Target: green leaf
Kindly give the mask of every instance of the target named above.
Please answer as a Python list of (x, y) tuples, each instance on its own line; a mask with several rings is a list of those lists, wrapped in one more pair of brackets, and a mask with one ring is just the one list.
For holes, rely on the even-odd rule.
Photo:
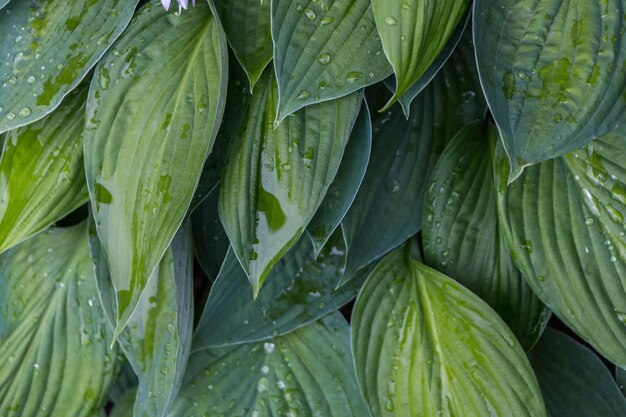
[(343, 268), (345, 251), (340, 233), (337, 233), (316, 259), (309, 239), (304, 235), (297, 245), (277, 264), (269, 275), (265, 287), (254, 301), (246, 276), (231, 249), (227, 255), (219, 275), (212, 288), (194, 338), (193, 350), (266, 340), (289, 332), (314, 321), (339, 308), (354, 298), (364, 279), (357, 279), (338, 289), (334, 288)]
[[(165, 416), (176, 395), (181, 383), (190, 350), (193, 319), (192, 283), (193, 279), (193, 261), (188, 227), (185, 223), (172, 242), (171, 246), (153, 273), (127, 326), (120, 334), (118, 338), (119, 343), (139, 379), (139, 386), (134, 407), (134, 416)], [(115, 325), (115, 291), (110, 278), (106, 271), (106, 265), (101, 263), (98, 271), (97, 280), (103, 306), (112, 327)], [(92, 250), (102, 260), (102, 253), (97, 238), (92, 232)]]
[(270, 0), (216, 0), (216, 5), (230, 45), (237, 59), (247, 74), (251, 92), (272, 58), (273, 46), (271, 35), (271, 17)]
[(537, 342), (551, 314), (534, 294), (511, 259), (506, 242), (498, 224), (496, 208), (496, 191), (494, 183), (492, 153), (499, 136), (496, 127), (480, 121), (471, 124), (461, 130), (445, 149), (433, 171), (425, 199), (423, 241), (426, 263), (458, 281), (486, 301), (511, 328), (524, 348), (528, 350)]
[(415, 261), (410, 254), (416, 248), (412, 241), (388, 255), (374, 270), (357, 298), (352, 317), (352, 342), (360, 385), (373, 414), (380, 417), (491, 416), (541, 417), (546, 415), (538, 385), (527, 358), (509, 328), (485, 302), (455, 281)]
[(218, 207), (219, 184), (194, 211), (191, 217), (192, 221), (192, 230), (194, 249), (198, 262), (211, 281), (216, 279), (222, 264), (229, 248), (230, 243), (219, 218)]
[(626, 396), (626, 370), (620, 367), (616, 367), (616, 378), (618, 385), (619, 388), (624, 396)]
[(622, 0), (574, 0), (565, 6), (558, 0), (521, 1), (515, 0), (476, 0), (474, 8), (474, 31), (477, 48), (476, 54), (483, 88), (503, 140), (506, 152), (511, 162), (510, 180), (516, 179), (526, 166), (566, 154), (605, 134), (625, 120), (626, 99), (623, 95), (626, 85), (626, 23), (623, 18), (626, 8)]
[(362, 182), (370, 159), (372, 136), (372, 128), (369, 109), (364, 101), (352, 132), (337, 174), (330, 186), (322, 203), (307, 228), (308, 233), (313, 243), (315, 254), (319, 254), (341, 222), (354, 200)]
[(224, 108), (227, 71), (227, 49), (223, 32), (208, 6), (201, 1), (191, 12), (177, 16), (165, 13), (157, 3), (148, 3), (140, 11), (135, 22), (98, 66), (89, 93), (85, 139), (85, 159), (88, 184), (98, 233), (110, 265), (112, 281), (117, 293), (117, 319), (116, 336), (123, 329), (135, 308), (150, 276), (162, 257), (183, 220), (190, 204), (205, 161), (212, 147)]
[(372, 0), (373, 10), (377, 28), (380, 35), (384, 51), (394, 70), (396, 81), (396, 90), (394, 95), (383, 110), (386, 110), (411, 88), (429, 69), (446, 47), (456, 28), (462, 20), (470, 4), (470, 0)]
[(110, 417), (134, 417), (134, 406), (136, 394), (137, 389), (132, 389), (127, 392), (121, 397), (120, 401), (116, 402), (112, 412), (111, 411)]
[(513, 258), (535, 292), (559, 317), (566, 324), (610, 360), (621, 365), (626, 365), (626, 240), (624, 236), (626, 227), (626, 138), (617, 132), (594, 141), (585, 147), (565, 156), (530, 167), (510, 186), (506, 186), (509, 167), (507, 159), (501, 148), (496, 156), (496, 180), (499, 218)]
[(302, 417), (370, 417), (369, 411), (359, 392), (350, 351), (349, 326), (339, 313), (334, 313), (321, 320), (272, 341), (199, 351), (191, 356), (184, 385), (169, 417), (188, 416), (192, 413), (203, 412), (207, 415), (267, 417), (297, 416)]
[(529, 354), (529, 358), (535, 371), (548, 412), (549, 417), (591, 417), (622, 416), (626, 415), (626, 400), (621, 393), (608, 369), (594, 353), (568, 336), (555, 330), (548, 328), (535, 347)]
[(4, 137), (4, 144), (0, 159), (0, 253), (21, 242), (65, 216), (86, 202), (88, 198), (83, 162), (83, 142), (82, 138), (86, 93), (86, 88), (82, 88), (67, 97), (56, 111), (36, 123), (8, 132)]
[(111, 351), (108, 346), (111, 334), (100, 305), (94, 274), (95, 270), (89, 251), (86, 223), (66, 229), (51, 228), (0, 255), (0, 359), (0, 415), (7, 417), (84, 417), (91, 416), (93, 410), (102, 407), (110, 385), (117, 372), (116, 368), (123, 363), (116, 350)]
[(249, 105), (240, 107), (245, 116), (238, 132), (231, 138), (222, 178), (219, 207), (220, 217), (235, 252), (248, 276), (256, 295), (272, 267), (297, 241), (316, 212), (337, 172), (362, 101), (362, 93), (355, 93), (343, 98), (308, 107), (290, 117), (274, 130), (273, 125), (277, 96), (277, 90), (272, 71), (268, 68), (257, 84), (256, 92), (249, 100)]
[(274, 66), (278, 82), (279, 100), (276, 121), (281, 122), (286, 116), (308, 105), (341, 97), (383, 80), (391, 73), (391, 68), (382, 51), (382, 45), (376, 28), (370, 0), (334, 0), (329, 4), (315, 0), (304, 0), (297, 2), (289, 0), (273, 0), (272, 5), (272, 34), (274, 42)]
[[(0, 10), (0, 54), (4, 61), (0, 69), (0, 133), (34, 122), (54, 110), (68, 93), (77, 86), (127, 26), (134, 12), (138, 0), (100, 0), (96, 1), (70, 0), (16, 0)], [(0, 7), (7, 3), (0, 0)]]

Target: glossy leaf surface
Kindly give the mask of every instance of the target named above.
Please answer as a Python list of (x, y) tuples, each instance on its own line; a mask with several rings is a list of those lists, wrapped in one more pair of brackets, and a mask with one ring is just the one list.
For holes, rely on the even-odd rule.
[[(0, 133), (31, 123), (41, 118), (56, 108), (64, 97), (77, 86), (127, 26), (134, 12), (138, 0), (102, 0), (94, 1), (72, 0), (19, 0), (5, 6), (0, 12), (0, 54), (3, 58), (3, 63), (0, 67)], [(0, 1), (0, 8), (6, 2)]]
[(68, 96), (57, 110), (40, 121), (12, 131), (4, 135), (4, 145), (0, 158), (0, 253), (40, 231), (55, 221), (60, 219), (87, 201), (88, 196), (83, 163), (83, 142), (82, 137), (86, 94), (85, 88)]
[(110, 265), (112, 281), (117, 293), (117, 334), (123, 329), (136, 306), (150, 276), (165, 252), (186, 214), (207, 156), (211, 150), (224, 107), (227, 70), (227, 50), (222, 29), (205, 2), (199, 2), (192, 12), (177, 16), (163, 12), (159, 5), (148, 3), (142, 9), (135, 22), (98, 67), (89, 93), (85, 142), (85, 158), (88, 183), (98, 234)]
[(357, 298), (352, 319), (352, 340), (360, 386), (373, 414), (380, 417), (488, 416), (542, 417), (546, 415), (538, 385), (527, 358), (509, 328), (485, 302), (455, 281), (411, 259), (411, 242), (391, 253), (374, 269)]

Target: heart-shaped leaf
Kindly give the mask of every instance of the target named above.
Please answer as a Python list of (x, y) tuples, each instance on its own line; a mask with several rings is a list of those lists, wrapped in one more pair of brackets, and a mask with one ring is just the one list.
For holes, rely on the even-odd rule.
[(303, 236), (298, 244), (277, 264), (269, 275), (265, 286), (257, 298), (253, 300), (247, 279), (232, 250), (227, 255), (217, 280), (212, 288), (194, 338), (194, 351), (205, 348), (260, 341), (284, 334), (318, 319), (344, 305), (355, 297), (363, 281), (363, 277), (354, 280), (339, 289), (335, 288), (345, 261), (345, 251), (340, 233), (337, 233), (316, 259), (314, 254), (312, 245), (307, 236)]
[(394, 70), (396, 81), (396, 87), (394, 95), (383, 110), (387, 109), (411, 88), (428, 70), (443, 50), (469, 7), (470, 0), (372, 0), (373, 10), (378, 31), (380, 35), (384, 51)]
[(506, 152), (511, 162), (510, 181), (520, 175), (524, 167), (559, 156), (579, 148), (595, 138), (607, 133), (621, 122), (625, 121), (626, 102), (623, 94), (626, 87), (626, 22), (623, 17), (626, 12), (626, 6), (622, 0), (575, 0), (565, 5), (558, 0), (521, 1), (517, 0), (476, 0), (474, 8), (474, 33), (477, 46), (476, 52), (482, 85), (493, 115), (500, 131)]
[(0, 253), (40, 231), (88, 201), (88, 196), (83, 163), (83, 143), (82, 136), (87, 88), (83, 88), (67, 97), (56, 111), (36, 123), (11, 131), (4, 136), (4, 144), (0, 159)]
[(296, 2), (289, 0), (273, 0), (272, 5), (272, 35), (274, 42), (274, 66), (278, 84), (279, 97), (276, 121), (280, 122), (288, 115), (308, 105), (341, 97), (383, 80), (391, 73), (391, 68), (382, 51), (382, 45), (376, 28), (370, 0), (332, 0), (328, 2), (321, 2), (317, 0), (304, 0)]
[(455, 281), (415, 261), (410, 254), (416, 245), (410, 242), (389, 255), (374, 269), (357, 298), (352, 317), (352, 341), (360, 386), (374, 415), (382, 417), (490, 416), (545, 417), (546, 413), (537, 382), (526, 356), (508, 327), (485, 302)]
[(109, 387), (121, 363), (117, 350), (110, 351), (109, 344), (112, 335), (99, 303), (93, 262), (90, 256), (86, 223), (75, 226), (67, 229), (51, 228), (0, 255), (0, 358), (0, 414), (4, 417), (89, 417), (95, 409), (102, 407)]
[(460, 131), (445, 149), (433, 171), (425, 199), (423, 239), (424, 252), (426, 263), (458, 281), (486, 301), (511, 328), (524, 348), (528, 350), (535, 344), (547, 323), (550, 313), (534, 294), (511, 259), (506, 242), (498, 224), (496, 209), (496, 192), (493, 173), (493, 152), (498, 136), (496, 127), (481, 121), (470, 124)]
[[(177, 234), (170, 247), (153, 273), (127, 326), (118, 337), (120, 345), (139, 379), (139, 384), (134, 405), (134, 417), (153, 416), (164, 416), (175, 397), (182, 381), (190, 349), (193, 320), (193, 309), (192, 290), (193, 268), (190, 236), (186, 223)], [(91, 233), (91, 249), (99, 264), (97, 279), (101, 300), (111, 326), (114, 328), (115, 318), (115, 293), (95, 231)]]
[(177, 16), (163, 12), (158, 4), (148, 3), (140, 11), (135, 22), (98, 66), (89, 94), (85, 135), (85, 160), (88, 183), (97, 230), (109, 263), (117, 300), (117, 335), (123, 329), (135, 308), (150, 276), (162, 257), (185, 216), (208, 154), (211, 149), (224, 108), (227, 71), (227, 49), (222, 29), (206, 3), (201, 2), (190, 12)]
[(334, 313), (321, 320), (270, 341), (215, 349), (202, 350), (191, 356), (184, 386), (169, 416), (174, 417), (188, 416), (192, 413), (230, 417), (245, 415), (255, 417), (282, 417), (287, 416), (310, 417), (370, 417), (369, 411), (359, 392), (354, 372), (354, 366), (350, 349), (349, 326), (339, 313)]
[[(41, 118), (56, 108), (64, 97), (77, 86), (127, 26), (134, 12), (138, 0), (101, 0), (88, 2), (81, 0), (17, 0), (0, 10), (0, 54), (3, 58), (3, 63), (0, 67), (0, 133), (31, 123)], [(0, 7), (7, 3), (0, 0)]]
[(506, 187), (509, 165), (501, 147), (496, 156), (496, 181), (499, 219), (514, 261), (538, 296), (571, 328), (611, 361), (626, 366), (626, 237), (626, 143), (626, 137), (616, 132), (592, 142), (584, 148), (562, 157), (527, 168), (521, 177)]
[(261, 75), (264, 69), (272, 59), (273, 49), (271, 34), (271, 17), (270, 0), (219, 0), (215, 2), (229, 42), (237, 59), (247, 74), (251, 91)]
[(272, 71), (268, 68), (257, 84), (255, 94), (250, 97), (248, 106), (242, 106), (240, 111), (245, 112), (244, 121), (237, 133), (231, 138), (222, 177), (219, 207), (220, 217), (235, 252), (248, 276), (256, 295), (272, 267), (298, 240), (320, 205), (337, 172), (362, 101), (360, 93), (355, 93), (343, 98), (308, 107), (290, 117), (274, 130), (273, 125), (278, 93)]
[(535, 371), (548, 412), (549, 417), (591, 417), (622, 416), (626, 415), (626, 400), (621, 393), (608, 369), (594, 353), (568, 336), (555, 330), (548, 328), (529, 355), (531, 363)]

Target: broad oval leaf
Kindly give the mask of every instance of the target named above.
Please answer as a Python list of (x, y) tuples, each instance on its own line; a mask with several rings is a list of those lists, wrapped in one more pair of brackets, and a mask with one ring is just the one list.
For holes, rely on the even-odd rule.
[(566, 324), (610, 360), (623, 366), (626, 362), (626, 227), (626, 137), (616, 132), (594, 141), (585, 147), (568, 155), (527, 168), (520, 177), (507, 188), (508, 162), (502, 150), (496, 155), (496, 185), (498, 192), (498, 215), (513, 258), (535, 292)]
[[(193, 305), (192, 292), (193, 268), (190, 235), (187, 224), (184, 224), (152, 275), (126, 328), (122, 331), (117, 339), (128, 360), (139, 379), (139, 385), (137, 389), (133, 415), (139, 417), (165, 416), (175, 397), (181, 384), (190, 349), (193, 320)], [(115, 328), (115, 293), (95, 231), (91, 231), (91, 249), (98, 262), (97, 282), (100, 294), (100, 298), (111, 327)]]
[(384, 51), (394, 70), (396, 81), (395, 93), (383, 110), (387, 109), (411, 88), (428, 70), (446, 46), (456, 28), (461, 22), (470, 4), (470, 0), (372, 0), (373, 10), (378, 31), (380, 35)]
[(4, 137), (4, 144), (0, 159), (0, 253), (30, 237), (71, 212), (78, 207), (88, 201), (88, 196), (83, 163), (83, 132), (85, 104), (87, 89), (82, 88), (67, 97), (56, 111), (36, 123), (8, 132)]
[(241, 109), (245, 114), (241, 127), (231, 139), (222, 177), (219, 207), (220, 217), (235, 252), (251, 282), (255, 297), (273, 265), (296, 243), (315, 214), (338, 170), (348, 140), (359, 111), (362, 94), (355, 93), (343, 98), (310, 106), (291, 116), (274, 130), (273, 124), (277, 98), (276, 84), (271, 69), (267, 69), (258, 83), (256, 92), (249, 100), (249, 104)]
[(529, 358), (536, 374), (546, 405), (549, 417), (593, 417), (622, 416), (626, 415), (626, 400), (621, 393), (608, 369), (595, 353), (580, 344), (570, 337), (558, 331), (548, 328), (534, 348), (529, 354)]
[(304, 0), (296, 2), (289, 0), (273, 0), (272, 5), (272, 35), (274, 42), (274, 66), (278, 84), (279, 97), (276, 121), (281, 122), (286, 116), (308, 105), (341, 97), (383, 80), (392, 72), (382, 50), (382, 45), (376, 28), (370, 0), (332, 0), (328, 2), (321, 2), (317, 0)]
[(164, 254), (189, 207), (205, 161), (212, 147), (223, 111), (227, 78), (227, 49), (222, 29), (205, 2), (200, 2), (193, 10), (180, 16), (164, 13), (158, 4), (148, 3), (140, 11), (135, 22), (98, 66), (89, 94), (85, 135), (85, 160), (88, 183), (97, 231), (110, 264), (111, 276), (117, 295), (117, 335), (122, 330), (135, 308), (150, 276)]
[(474, 7), (474, 33), (477, 46), (476, 52), (482, 85), (511, 163), (510, 180), (515, 179), (525, 167), (572, 151), (605, 134), (625, 120), (626, 98), (623, 94), (626, 87), (626, 22), (623, 17), (626, 12), (626, 6), (622, 0), (575, 0), (565, 4), (558, 0), (519, 1), (515, 0), (476, 0)]
[(496, 209), (496, 192), (493, 173), (493, 152), (498, 136), (496, 127), (480, 121), (471, 124), (460, 131), (445, 149), (433, 171), (427, 190), (424, 205), (424, 215), (423, 244), (426, 263), (458, 281), (486, 301), (511, 328), (524, 348), (529, 350), (539, 338), (548, 320), (550, 313), (534, 294), (511, 259), (505, 239), (499, 227)]
[(66, 229), (52, 228), (28, 240), (0, 256), (0, 359), (0, 414), (4, 417), (90, 417), (94, 409), (102, 407), (117, 368), (122, 362), (116, 350), (111, 351), (108, 346), (112, 335), (99, 303), (93, 262), (90, 256), (86, 223)]
[(389, 255), (374, 269), (357, 298), (352, 317), (352, 341), (360, 386), (373, 414), (380, 417), (491, 416), (541, 417), (546, 415), (538, 385), (527, 358), (509, 328), (485, 302), (455, 281), (413, 260), (411, 254), (415, 244), (410, 242)]
[(18, 0), (10, 3), (0, 11), (0, 54), (4, 61), (0, 69), (0, 133), (31, 123), (43, 117), (57, 107), (68, 93), (77, 86), (127, 26), (137, 5), (137, 0), (102, 0), (94, 1), (72, 0)]
[(265, 286), (257, 298), (253, 300), (248, 281), (232, 250), (227, 255), (219, 275), (213, 286), (195, 334), (193, 350), (266, 340), (292, 331), (316, 320), (339, 308), (354, 298), (364, 279), (355, 279), (338, 289), (334, 289), (345, 262), (345, 250), (342, 244), (341, 234), (337, 233), (316, 259), (312, 245), (306, 236), (283, 258), (279, 261), (269, 275)]
[(243, 416), (262, 417), (282, 417), (287, 416), (310, 417), (370, 417), (369, 411), (359, 392), (355, 376), (349, 338), (349, 326), (339, 313), (334, 313), (318, 321), (288, 334), (266, 342), (203, 350), (191, 356), (185, 383), (169, 417), (184, 417), (196, 412), (227, 417)]
[(215, 2), (229, 42), (237, 59), (245, 71), (249, 80), (250, 90), (252, 90), (266, 67), (272, 59), (273, 51), (273, 45), (271, 35), (271, 17), (270, 0), (219, 0)]
[(342, 221), (353, 202), (363, 180), (369, 161), (371, 152), (372, 132), (370, 113), (366, 102), (364, 101), (344, 153), (338, 172), (330, 186), (322, 203), (307, 228), (308, 233), (313, 243), (315, 254), (319, 254)]

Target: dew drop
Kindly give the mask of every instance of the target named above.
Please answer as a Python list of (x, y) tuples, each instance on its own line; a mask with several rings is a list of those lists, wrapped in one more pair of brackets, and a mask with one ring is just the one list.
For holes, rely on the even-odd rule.
[(30, 115), (31, 113), (31, 112), (30, 108), (26, 107), (22, 108), (18, 113), (20, 117), (26, 117)]
[(310, 93), (306, 90), (304, 90), (300, 92), (298, 96), (297, 95), (298, 100), (304, 100), (310, 97)]
[(324, 53), (320, 55), (319, 55), (317, 59), (318, 63), (319, 63), (322, 65), (326, 65), (330, 62), (331, 58), (331, 55), (328, 53)]
[(304, 9), (304, 13), (307, 18), (312, 21), (315, 20), (316, 16), (315, 12), (309, 8), (308, 7)]
[(397, 25), (397, 21), (394, 17), (390, 16), (386, 16), (384, 20), (387, 25), (391, 26), (395, 26)]

